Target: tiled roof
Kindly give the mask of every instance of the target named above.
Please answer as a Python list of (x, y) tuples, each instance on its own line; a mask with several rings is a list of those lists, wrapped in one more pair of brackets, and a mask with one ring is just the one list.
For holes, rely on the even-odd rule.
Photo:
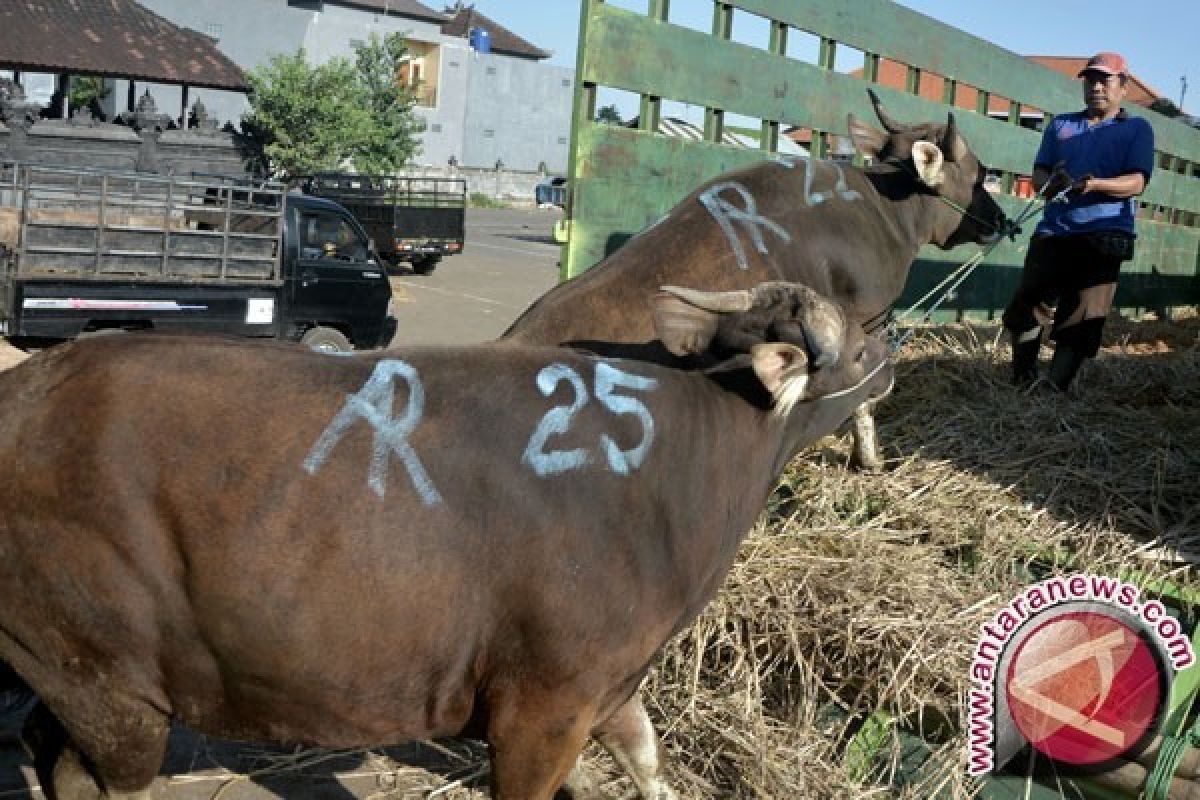
[(545, 59), (551, 57), (552, 52), (541, 49), (469, 6), (461, 9), (450, 8), (446, 12), (454, 15), (442, 27), (442, 33), (449, 36), (467, 37), (471, 29), (478, 28), (486, 30), (490, 36), (490, 48), (492, 52), (534, 59)]
[(449, 19), (447, 15), (436, 11), (414, 0), (330, 0), (339, 4), (360, 8), (437, 23), (442, 23)]
[[(1075, 79), (1086, 64), (1090, 56), (1073, 57), (1032, 55), (1025, 58), (1054, 70), (1071, 78)], [(1148, 106), (1161, 96), (1159, 93), (1131, 72), (1129, 76), (1127, 100), (1140, 106)]]
[(249, 90), (243, 73), (235, 63), (219, 51), (212, 39), (194, 31), (178, 27), (131, 0), (6, 0), (0, 4), (0, 68), (30, 71), (64, 72), (242, 91)]
[[(1027, 59), (1074, 79), (1081, 68), (1086, 64), (1089, 57), (1026, 56)], [(907, 77), (907, 66), (898, 62), (884, 58), (880, 60), (878, 82), (882, 85), (900, 89), (905, 88)], [(1160, 95), (1132, 73), (1129, 77), (1127, 101), (1147, 108)], [(925, 71), (920, 84), (920, 96), (935, 102), (941, 102), (943, 94), (943, 77)], [(956, 94), (956, 106), (975, 110), (977, 103), (977, 90), (969, 85), (959, 84)], [(1002, 97), (989, 96), (988, 112), (994, 115), (1007, 114), (1010, 107), (1009, 100)], [(849, 74), (861, 77), (864, 71), (860, 67)], [(1026, 107), (1024, 112), (1033, 113), (1034, 109)]]

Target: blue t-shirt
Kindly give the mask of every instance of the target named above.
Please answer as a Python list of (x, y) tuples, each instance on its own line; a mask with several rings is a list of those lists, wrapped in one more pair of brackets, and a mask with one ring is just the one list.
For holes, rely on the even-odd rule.
[[(1089, 174), (1098, 178), (1109, 178), (1140, 171), (1148, 183), (1154, 166), (1154, 142), (1153, 131), (1147, 120), (1121, 112), (1112, 119), (1090, 126), (1083, 111), (1056, 116), (1045, 129), (1034, 164), (1052, 172), (1060, 162), (1071, 176), (1077, 179)], [(1103, 231), (1135, 232), (1136, 198), (1117, 199), (1099, 192), (1069, 194), (1069, 202), (1048, 204), (1034, 235), (1056, 235)]]

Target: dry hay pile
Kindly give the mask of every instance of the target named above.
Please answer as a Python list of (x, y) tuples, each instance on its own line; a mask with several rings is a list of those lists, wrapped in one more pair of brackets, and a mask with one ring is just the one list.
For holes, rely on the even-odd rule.
[[(975, 788), (964, 774), (963, 703), (978, 626), (1030, 582), (1031, 570), (1056, 552), (1073, 560), (1056, 568), (1112, 574), (1129, 567), (1190, 584), (1185, 564), (1199, 550), (1200, 522), (1200, 318), (1192, 315), (1171, 324), (1112, 321), (1101, 358), (1086, 367), (1072, 396), (1019, 392), (1007, 385), (1009, 349), (993, 326), (928, 328), (918, 332), (899, 355), (896, 391), (879, 408), (880, 436), (889, 463), (883, 475), (866, 475), (847, 470), (848, 436), (830, 437), (793, 462), (722, 590), (700, 619), (670, 645), (645, 688), (645, 698), (670, 754), (669, 777), (684, 798), (722, 798), (971, 797)], [(480, 798), (482, 752), (462, 750), (440, 770), (443, 777), (470, 777), (465, 786), (401, 764), (388, 768), (379, 796), (418, 797), (441, 784), (440, 798)], [(870, 761), (848, 744), (864, 717), (881, 708), (889, 714), (875, 730), (879, 749)], [(915, 770), (894, 721), (922, 730), (935, 756)], [(588, 757), (612, 797), (632, 796), (632, 787), (596, 749)]]

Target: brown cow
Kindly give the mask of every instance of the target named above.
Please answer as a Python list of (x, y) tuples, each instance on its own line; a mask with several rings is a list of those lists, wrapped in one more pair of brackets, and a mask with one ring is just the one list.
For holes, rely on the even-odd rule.
[(493, 796), (501, 800), (547, 800), (565, 782), (589, 734), (596, 736), (630, 772), (644, 798), (674, 798), (660, 776), (657, 739), (635, 691), (664, 642), (693, 619), (717, 589), (784, 466), (799, 449), (842, 424), (855, 407), (891, 387), (884, 345), (847, 322), (841, 308), (804, 286), (773, 284), (723, 295), (672, 289), (655, 300), (664, 342), (674, 353), (705, 353), (711, 366), (689, 370), (592, 356), (567, 349), (500, 345), (409, 349), (362, 357), (333, 357), (286, 345), (145, 335), (81, 340), (40, 354), (0, 377), (0, 654), (40, 700), (22, 734), (51, 800), (86, 800), (145, 791), (160, 767), (171, 718), (218, 737), (352, 748), (458, 734), (485, 738), (491, 747)]
[[(947, 124), (901, 125), (889, 117), (871, 92), (876, 111), (886, 131), (878, 131), (849, 116), (849, 131), (860, 151), (876, 160), (865, 170), (829, 161), (769, 160), (717, 177), (688, 196), (664, 217), (582, 275), (551, 290), (528, 308), (503, 337), (524, 344), (572, 344), (603, 354), (636, 354), (642, 358), (664, 358), (656, 342), (648, 290), (663, 284), (699, 285), (712, 290), (746, 288), (771, 279), (802, 283), (846, 306), (852, 319), (871, 330), (881, 327), (904, 288), (910, 267), (920, 247), (931, 242), (946, 249), (968, 241), (993, 241), (1007, 225), (1001, 210), (983, 186), (986, 171), (958, 133), (952, 115)], [(880, 467), (872, 419), (866, 407), (855, 414), (855, 462), (867, 468)]]

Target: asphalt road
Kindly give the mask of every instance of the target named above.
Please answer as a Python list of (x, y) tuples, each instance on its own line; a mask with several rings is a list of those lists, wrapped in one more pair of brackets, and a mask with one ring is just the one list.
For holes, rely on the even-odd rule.
[(559, 209), (468, 209), (465, 252), (443, 259), (431, 275), (402, 274), (392, 277), (398, 328), (392, 347), (414, 344), (466, 344), (496, 338), (530, 303), (558, 282), (559, 246), (552, 241), (553, 224), (562, 216)]

